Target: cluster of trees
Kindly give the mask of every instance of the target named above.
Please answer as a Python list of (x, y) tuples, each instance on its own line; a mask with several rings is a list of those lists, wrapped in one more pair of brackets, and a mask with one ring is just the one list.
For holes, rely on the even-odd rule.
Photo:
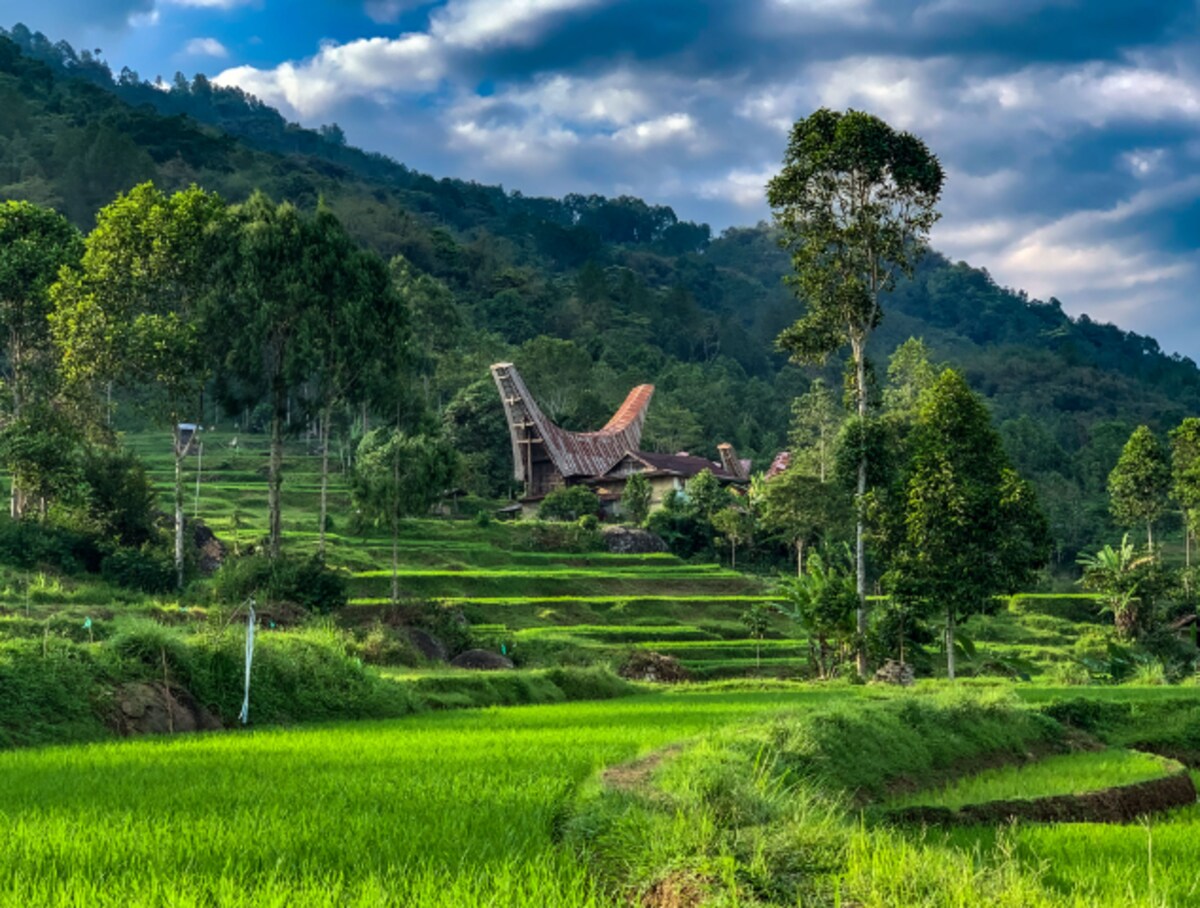
[(232, 413), (265, 406), (270, 436), (267, 555), (276, 559), (282, 551), (281, 492), (286, 424), (315, 424), (322, 456), (319, 552), (324, 555), (330, 438), (334, 425), (376, 417), (387, 427), (365, 435), (354, 493), (364, 514), (395, 525), (401, 515), (424, 512), (453, 479), (455, 459), (436, 422), (413, 404), (410, 319), (400, 283), (379, 256), (358, 246), (331, 212), (322, 207), (311, 216), (259, 194), (231, 207), (215, 194), (194, 187), (169, 195), (146, 182), (101, 209), (92, 232), (83, 238), (59, 213), (22, 201), (0, 205), (0, 316), (7, 341), (6, 415), (0, 449), (13, 478), (12, 516), (22, 518), (33, 500), (42, 519), (57, 500), (69, 503), (81, 485), (84, 466), (97, 448), (114, 444), (108, 425), (114, 387), (150, 422), (175, 438), (174, 562), (180, 586), (185, 564), (182, 468), (188, 445), (181, 424), (198, 422), (206, 392)]
[[(1118, 635), (1127, 641), (1151, 638), (1160, 633), (1166, 618), (1196, 612), (1196, 585), (1191, 552), (1200, 523), (1200, 418), (1188, 417), (1169, 433), (1166, 445), (1145, 425), (1133, 431), (1108, 479), (1110, 506), (1115, 522), (1124, 527), (1145, 532), (1145, 546), (1135, 545), (1127, 532), (1117, 547), (1110, 544), (1079, 558), (1084, 588), (1100, 594), (1105, 610), (1112, 615)], [(1155, 526), (1172, 511), (1176, 511), (1184, 530), (1184, 560), (1181, 567), (1172, 567), (1163, 557), (1162, 545), (1155, 541)]]
[[(653, 449), (706, 451), (723, 439), (763, 465), (787, 443), (789, 404), (806, 390), (815, 368), (831, 388), (841, 384), (840, 365), (794, 365), (775, 349), (775, 338), (795, 320), (795, 302), (778, 278), (791, 267), (778, 225), (729, 230), (714, 239), (706, 227), (681, 221), (669, 209), (628, 198), (537, 198), (456, 179), (435, 180), (388, 159), (349, 147), (337, 127), (306, 131), (241, 91), (217, 87), (202, 76), (147, 80), (129, 71), (114, 73), (99, 57), (18, 27), (0, 40), (0, 197), (21, 198), (64, 212), (79, 227), (89, 226), (98, 207), (147, 178), (169, 193), (196, 183), (241, 203), (254, 186), (312, 216), (321, 198), (357, 241), (391, 261), (401, 255), (414, 332), (423, 339), (416, 385), (423, 407), (445, 415), (465, 461), (464, 484), (477, 493), (503, 495), (512, 483), (498, 403), (486, 379), (486, 365), (501, 358), (519, 362), (536, 395), (556, 398), (557, 419), (571, 428), (592, 429), (616, 408), (629, 386), (651, 380), (658, 388), (644, 438)], [(1116, 531), (1107, 506), (1105, 480), (1127, 435), (1142, 422), (1161, 432), (1200, 407), (1200, 374), (1190, 361), (1164, 355), (1153, 340), (1066, 314), (1057, 300), (1041, 303), (998, 286), (986, 272), (930, 254), (897, 278), (888, 298), (889, 317), (866, 333), (866, 356), (881, 361), (909, 336), (922, 336), (937, 357), (968, 365), (963, 375), (988, 400), (1014, 464), (1034, 483), (1054, 530), (1056, 562), (1072, 569), (1077, 552)]]

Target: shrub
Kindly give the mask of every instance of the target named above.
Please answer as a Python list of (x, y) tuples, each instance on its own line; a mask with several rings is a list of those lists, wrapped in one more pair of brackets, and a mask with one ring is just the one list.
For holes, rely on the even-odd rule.
[(163, 593), (171, 591), (176, 586), (176, 572), (172, 556), (166, 553), (149, 549), (119, 549), (104, 557), (100, 566), (101, 577), (116, 585), (149, 593)]
[(156, 527), (156, 494), (153, 483), (140, 460), (131, 452), (119, 450), (92, 449), (83, 458), (83, 478), (87, 491), (84, 507), (87, 522), (103, 537), (126, 547), (138, 547), (154, 540), (158, 534)]
[(102, 554), (96, 540), (89, 535), (58, 527), (24, 520), (14, 521), (6, 517), (0, 517), (0, 563), (28, 569), (39, 567), (50, 568), (63, 573), (94, 572), (99, 570)]
[(555, 489), (547, 494), (539, 507), (538, 514), (540, 520), (575, 521), (587, 515), (595, 515), (599, 510), (599, 499), (595, 492), (586, 486), (577, 485)]
[(329, 613), (343, 608), (348, 603), (348, 581), (342, 572), (329, 568), (317, 557), (301, 558), (282, 556), (274, 560), (257, 554), (228, 562), (214, 575), (213, 590), (219, 600), (232, 603), (240, 602), (252, 596), (259, 598), (265, 603), (294, 603), (316, 613)]

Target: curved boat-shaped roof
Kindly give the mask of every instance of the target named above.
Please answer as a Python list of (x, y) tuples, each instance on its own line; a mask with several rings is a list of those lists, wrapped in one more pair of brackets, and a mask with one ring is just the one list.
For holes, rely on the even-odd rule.
[(602, 429), (594, 432), (573, 432), (562, 429), (545, 416), (524, 383), (516, 367), (510, 363), (498, 363), (490, 367), (503, 402), (512, 440), (516, 480), (526, 480), (526, 459), (521, 450), (522, 444), (540, 441), (557, 470), (564, 477), (600, 475), (607, 471), (627, 453), (638, 449), (647, 409), (654, 391), (653, 385), (645, 384), (634, 388), (614, 415)]

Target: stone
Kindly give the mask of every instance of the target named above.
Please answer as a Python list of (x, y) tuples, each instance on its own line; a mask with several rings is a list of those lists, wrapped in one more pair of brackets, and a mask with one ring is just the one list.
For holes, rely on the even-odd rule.
[(664, 553), (668, 551), (666, 543), (657, 535), (647, 530), (620, 526), (608, 526), (603, 528), (602, 533), (606, 547), (609, 552), (621, 554), (649, 554)]
[(876, 672), (873, 677), (874, 682), (910, 687), (915, 681), (915, 674), (911, 664), (903, 663), (889, 659)]
[(664, 683), (676, 683), (691, 680), (691, 674), (673, 657), (649, 651), (636, 650), (629, 657), (618, 673), (626, 679), (638, 681)]
[(450, 663), (453, 667), (475, 670), (501, 670), (514, 668), (514, 663), (505, 656), (491, 651), (479, 649), (472, 649), (464, 652), (455, 657)]
[(130, 683), (122, 685), (115, 692), (115, 712), (113, 724), (117, 733), (125, 736), (176, 733), (217, 730), (223, 727), (219, 719), (202, 706), (185, 690), (173, 687), (168, 689), (160, 682), (150, 683)]

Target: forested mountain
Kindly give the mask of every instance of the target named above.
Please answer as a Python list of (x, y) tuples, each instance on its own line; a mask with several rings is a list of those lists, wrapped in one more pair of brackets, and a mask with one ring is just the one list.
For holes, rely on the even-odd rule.
[[(204, 76), (152, 85), (126, 69), (115, 76), (101, 60), (18, 26), (0, 38), (0, 196), (55, 207), (86, 231), (99, 208), (141, 180), (172, 191), (195, 183), (238, 202), (257, 189), (310, 211), (323, 199), (357, 239), (393, 261), (393, 273), (412, 311), (421, 362), (418, 395), (447, 421), (470, 457), (473, 485), (499, 489), (509, 468), (507, 441), (486, 365), (512, 356), (552, 416), (570, 428), (591, 428), (608, 417), (632, 384), (650, 381), (659, 387), (644, 439), (653, 449), (713, 454), (716, 443), (728, 440), (760, 467), (786, 443), (790, 405), (815, 373), (788, 365), (773, 340), (800, 308), (781, 280), (790, 264), (766, 225), (711, 234), (709, 227), (679, 220), (671, 209), (626, 197), (535, 198), (462, 180), (433, 180), (385, 157), (348, 147), (338, 127), (304, 130), (240, 91), (214, 87)], [(1107, 475), (1132, 427), (1144, 422), (1161, 432), (1200, 410), (1200, 372), (1190, 360), (1163, 354), (1154, 340), (1084, 318), (1069, 319), (1057, 301), (1041, 302), (997, 285), (986, 271), (933, 254), (885, 303), (886, 314), (871, 351), (882, 377), (889, 352), (910, 336), (923, 337), (936, 359), (960, 368), (987, 399), (1018, 467), (1035, 480), (1064, 554), (1111, 534), (1103, 492)]]

